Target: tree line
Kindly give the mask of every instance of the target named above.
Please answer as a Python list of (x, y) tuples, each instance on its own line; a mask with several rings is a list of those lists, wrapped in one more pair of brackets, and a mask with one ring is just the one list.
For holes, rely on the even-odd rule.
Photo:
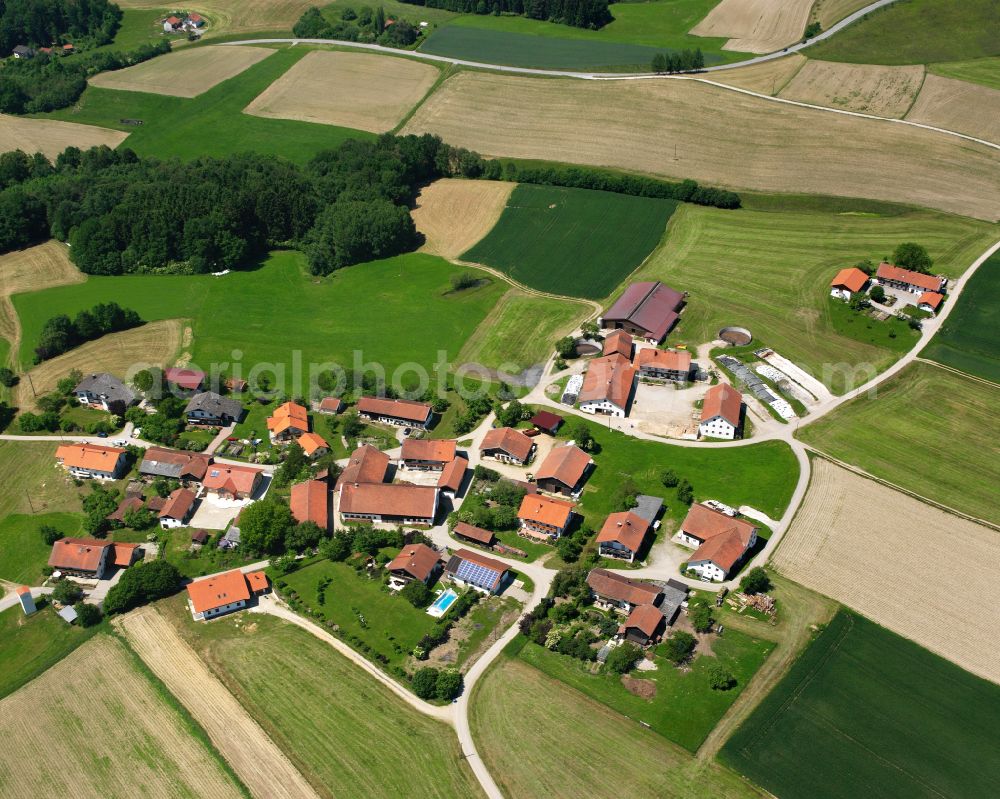
[(131, 309), (123, 308), (114, 302), (96, 304), (91, 309), (80, 311), (72, 320), (66, 315), (58, 315), (47, 320), (40, 333), (38, 345), (35, 349), (34, 359), (35, 363), (55, 357), (87, 341), (99, 338), (104, 335), (137, 327), (143, 323), (138, 313)]
[(300, 18), (293, 27), (294, 35), (301, 38), (320, 38), (373, 43), (393, 47), (407, 47), (413, 44), (420, 34), (419, 29), (407, 20), (401, 19), (388, 20), (381, 5), (374, 10), (366, 5), (357, 10), (351, 7), (342, 8), (338, 18), (330, 18), (318, 7), (310, 7)]
[(515, 15), (577, 27), (596, 30), (613, 21), (609, 6), (608, 0), (401, 0), (415, 5), (442, 9), (459, 13), (470, 13), (480, 15)]
[(78, 46), (86, 44), (103, 45), (112, 41), (123, 17), (122, 9), (106, 0), (0, 0), (0, 57), (9, 56), (16, 45), (41, 46), (50, 46), (66, 40)]
[(87, 78), (100, 72), (122, 69), (171, 51), (171, 45), (167, 39), (155, 43), (144, 44), (129, 52), (98, 52), (68, 60), (56, 55), (37, 53), (33, 58), (12, 60), (3, 67), (3, 79), (0, 83), (0, 112), (12, 114), (43, 113), (69, 106), (76, 102), (87, 86)]
[(652, 71), (659, 74), (692, 71), (704, 69), (705, 63), (704, 56), (699, 47), (694, 50), (685, 49), (681, 51), (671, 51), (654, 55), (651, 64)]

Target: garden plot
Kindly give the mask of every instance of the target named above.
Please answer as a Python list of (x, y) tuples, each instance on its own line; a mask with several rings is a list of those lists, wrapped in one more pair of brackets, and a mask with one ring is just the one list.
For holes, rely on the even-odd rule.
[(1000, 561), (1000, 537), (995, 530), (963, 520), (818, 458), (814, 460), (810, 490), (789, 531), (774, 554), (773, 563), (783, 575), (846, 604), (880, 624), (987, 679), (1000, 683), (1000, 615), (989, 612), (969, 612), (1000, 593), (1000, 572), (993, 566)]
[(722, 49), (756, 53), (770, 53), (798, 41), (805, 29), (814, 0), (722, 0), (708, 15), (690, 31), (694, 35), (708, 37), (731, 37)]
[(220, 83), (233, 77), (273, 54), (273, 50), (257, 47), (207, 46), (169, 54), (120, 70), (104, 72), (89, 79), (91, 85), (103, 88), (137, 92), (144, 92), (189, 98), (196, 97)]
[(379, 133), (392, 130), (433, 85), (439, 73), (435, 67), (407, 59), (356, 53), (314, 51), (305, 56), (247, 106), (243, 112), (256, 116), (295, 120), (340, 126)]

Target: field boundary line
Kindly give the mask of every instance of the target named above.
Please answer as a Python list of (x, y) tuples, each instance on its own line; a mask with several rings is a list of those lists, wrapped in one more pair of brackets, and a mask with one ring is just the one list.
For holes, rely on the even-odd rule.
[(802, 443), (807, 451), (857, 475), (873, 481), (893, 490), (897, 491), (925, 504), (930, 505), (942, 511), (987, 528), (1000, 532), (1000, 524), (976, 517), (900, 486), (870, 473), (858, 467), (836, 458), (808, 444)]
[(460, 266), (479, 269), (491, 274), (515, 288), (533, 296), (588, 305), (595, 310), (595, 316), (602, 312), (603, 306), (594, 300), (551, 293), (532, 288), (520, 283), (508, 275), (499, 270), (479, 263), (466, 261), (459, 259), (452, 259), (451, 262)]
[(991, 388), (1000, 390), (1000, 383), (998, 383), (982, 377), (970, 374), (954, 367), (929, 359), (917, 355), (913, 360), (937, 367), (973, 381), (979, 382), (985, 384)]
[(922, 65), (923, 71), (920, 85), (914, 95), (906, 111), (902, 114), (900, 118), (905, 120), (912, 111), (917, 102), (926, 82), (929, 71), (926, 64)]

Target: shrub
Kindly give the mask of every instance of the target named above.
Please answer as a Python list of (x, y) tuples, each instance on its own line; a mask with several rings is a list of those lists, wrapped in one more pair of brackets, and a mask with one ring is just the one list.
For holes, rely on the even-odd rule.
[(64, 538), (64, 534), (56, 528), (50, 525), (41, 525), (39, 529), (39, 533), (44, 543), (50, 546), (60, 539)]
[(689, 506), (692, 504), (694, 496), (693, 493), (693, 488), (689, 481), (685, 478), (682, 478), (677, 485), (677, 499), (682, 503)]
[(714, 617), (711, 608), (706, 604), (701, 603), (690, 606), (688, 613), (689, 619), (697, 632), (706, 633), (712, 629), (714, 622)]
[(922, 245), (911, 242), (904, 242), (897, 246), (893, 253), (892, 259), (894, 264), (907, 269), (923, 273), (928, 273), (933, 265), (933, 261), (926, 250)]
[(458, 696), (461, 692), (463, 685), (463, 679), (461, 673), (455, 669), (445, 669), (438, 674), (436, 682), (436, 697), (441, 700), (448, 701)]
[(102, 614), (99, 608), (95, 605), (78, 602), (74, 605), (77, 616), (77, 620), (81, 627), (87, 628), (98, 624), (102, 618)]
[(431, 591), (421, 580), (411, 580), (400, 592), (400, 596), (406, 599), (412, 605), (416, 608), (421, 608), (426, 607), (430, 600), (431, 596)]
[(61, 604), (65, 606), (73, 605), (82, 598), (83, 592), (79, 585), (69, 579), (65, 579), (56, 584), (52, 594), (52, 597)]
[(412, 682), (412, 688), (415, 694), (420, 698), (427, 700), (436, 696), (439, 673), (437, 669), (430, 667), (425, 667), (420, 669), (414, 674)]
[(669, 661), (675, 665), (679, 665), (689, 658), (695, 649), (696, 643), (695, 637), (686, 631), (678, 630), (673, 633), (663, 644), (663, 654)]
[(631, 670), (641, 655), (640, 649), (635, 645), (629, 642), (625, 642), (614, 648), (609, 654), (606, 661), (607, 668), (613, 672), (619, 674), (625, 674)]
[(869, 295), (872, 301), (879, 303), (884, 303), (886, 296), (884, 289), (879, 285), (875, 285), (870, 289)]
[(125, 571), (117, 584), (111, 587), (104, 601), (104, 612), (108, 615), (124, 612), (138, 606), (173, 594), (180, 585), (181, 575), (174, 565), (165, 560), (156, 560), (136, 564)]
[(741, 579), (740, 586), (740, 590), (746, 594), (756, 594), (765, 593), (771, 589), (771, 583), (765, 570), (761, 567), (754, 567)]
[(664, 486), (669, 488), (676, 487), (680, 480), (677, 474), (671, 469), (664, 469), (660, 475), (660, 481)]
[(735, 686), (737, 681), (732, 673), (726, 668), (720, 664), (716, 663), (710, 665), (707, 672), (710, 687), (714, 690), (718, 690), (723, 691), (728, 690)]

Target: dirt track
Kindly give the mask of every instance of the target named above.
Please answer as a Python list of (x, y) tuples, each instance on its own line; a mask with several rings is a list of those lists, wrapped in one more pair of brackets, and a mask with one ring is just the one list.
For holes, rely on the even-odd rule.
[(220, 764), (138, 670), (123, 645), (111, 636), (100, 634), (36, 679), (0, 702), (0, 791), (5, 799), (35, 799), (52, 796), (84, 797), (141, 796), (151, 799), (195, 798), (202, 799), (237, 799), (242, 795)]
[(1000, 615), (992, 611), (990, 601), (1000, 593), (1000, 538), (995, 531), (950, 515), (816, 457), (809, 492), (790, 529), (773, 556), (773, 563), (784, 575), (852, 607), (878, 623), (914, 641), (982, 677), (1000, 683)]
[(318, 795), (288, 759), (169, 623), (153, 607), (145, 607), (119, 618), (115, 623), (139, 655), (206, 731), (215, 746), (255, 797), (262, 799), (299, 799)]

